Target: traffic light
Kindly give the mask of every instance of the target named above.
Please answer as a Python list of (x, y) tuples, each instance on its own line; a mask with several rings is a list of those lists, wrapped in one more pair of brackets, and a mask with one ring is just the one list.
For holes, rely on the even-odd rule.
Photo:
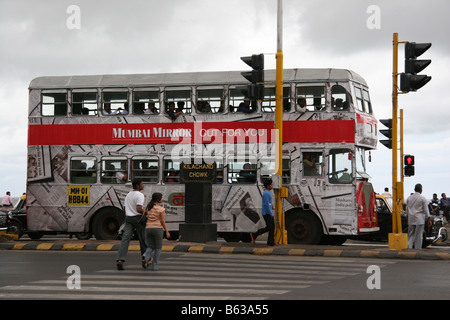
[(247, 72), (241, 72), (242, 76), (252, 83), (247, 86), (243, 87), (239, 87), (246, 97), (253, 100), (263, 100), (264, 96), (264, 54), (254, 54), (251, 56), (241, 57), (241, 61), (242, 60), (254, 70)]
[(425, 52), (431, 47), (431, 43), (423, 43), (407, 42), (405, 45), (405, 73), (401, 74), (400, 79), (400, 90), (403, 92), (416, 91), (422, 87), (426, 84), (431, 80), (431, 76), (423, 75), (419, 75), (418, 73), (425, 69), (431, 62), (431, 60), (417, 60), (417, 58)]
[(392, 149), (392, 119), (380, 119), (380, 121), (383, 125), (387, 127), (389, 129), (380, 130), (380, 134), (381, 133), (389, 139), (387, 140), (380, 140), (381, 145), (382, 144), (389, 149)]
[(409, 177), (410, 176), (414, 176), (415, 172), (414, 163), (415, 163), (414, 156), (412, 155), (405, 155), (404, 158), (404, 175)]

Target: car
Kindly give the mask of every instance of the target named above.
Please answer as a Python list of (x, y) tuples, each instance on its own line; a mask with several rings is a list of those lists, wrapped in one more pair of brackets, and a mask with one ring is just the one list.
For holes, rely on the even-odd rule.
[(6, 225), (8, 234), (12, 234), (17, 235), (19, 239), (23, 234), (23, 233), (26, 228), (26, 195), (22, 195), (12, 210), (8, 211), (7, 216), (7, 221)]
[(44, 234), (40, 232), (28, 232), (27, 229), (26, 201), (26, 195), (22, 195), (14, 208), (7, 213), (7, 221), (6, 225), (7, 229), (7, 233), (15, 235), (20, 239), (25, 232), (31, 239), (39, 240)]
[(6, 210), (0, 210), (0, 231), (6, 231), (7, 229), (8, 215), (8, 211)]
[[(379, 235), (382, 240), (388, 240), (388, 234), (392, 232), (392, 213), (393, 201), (392, 197), (388, 196), (380, 195), (376, 195), (377, 210), (378, 218), (378, 224), (380, 228)], [(401, 218), (402, 233), (407, 233), (408, 225), (407, 215), (403, 209), (400, 210)]]
[[(379, 231), (373, 233), (355, 236), (351, 238), (357, 240), (382, 241), (388, 241), (388, 234), (392, 232), (392, 205), (393, 201), (392, 197), (376, 194), (376, 200), (378, 221)], [(407, 223), (407, 216), (403, 209), (401, 211), (401, 216), (402, 232), (407, 233), (408, 224)]]

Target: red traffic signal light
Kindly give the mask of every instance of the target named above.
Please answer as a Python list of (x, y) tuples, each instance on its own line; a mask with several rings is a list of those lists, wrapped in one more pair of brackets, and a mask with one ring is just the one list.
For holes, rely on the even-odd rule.
[(404, 158), (404, 164), (407, 165), (414, 165), (415, 160), (413, 155), (406, 155)]
[(409, 177), (410, 176), (414, 176), (415, 172), (414, 163), (415, 163), (415, 159), (413, 155), (405, 155), (404, 158), (404, 166), (405, 164), (404, 171), (404, 175)]

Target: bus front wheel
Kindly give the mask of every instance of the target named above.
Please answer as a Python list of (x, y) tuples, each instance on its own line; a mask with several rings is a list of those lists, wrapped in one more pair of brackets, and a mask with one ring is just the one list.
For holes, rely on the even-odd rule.
[(125, 217), (123, 211), (117, 208), (112, 207), (110, 208), (104, 208), (98, 211), (94, 218), (92, 225), (92, 231), (95, 236), (96, 240), (112, 240), (116, 239), (118, 230), (123, 222)]
[(309, 245), (319, 244), (323, 234), (321, 224), (320, 222), (314, 214), (308, 212), (294, 213), (286, 222), (287, 235), (289, 244), (311, 244)]

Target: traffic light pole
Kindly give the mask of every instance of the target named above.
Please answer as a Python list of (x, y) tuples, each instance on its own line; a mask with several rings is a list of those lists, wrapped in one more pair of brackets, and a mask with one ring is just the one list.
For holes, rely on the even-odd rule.
[(276, 109), (275, 116), (276, 142), (276, 165), (277, 171), (276, 173), (279, 178), (279, 188), (274, 189), (275, 197), (275, 233), (274, 237), (276, 242), (279, 244), (287, 244), (287, 237), (285, 227), (285, 218), (282, 205), (282, 199), (284, 191), (282, 184), (282, 164), (283, 142), (283, 50), (283, 30), (282, 7), (282, 0), (278, 0), (277, 21), (277, 43), (276, 66)]
[(398, 200), (403, 197), (399, 195), (402, 193), (402, 184), (397, 181), (398, 177), (398, 98), (398, 33), (394, 33), (393, 40), (393, 79), (392, 102), (392, 178), (393, 203), (392, 226), (392, 233), (390, 233), (388, 237), (390, 249), (407, 249), (408, 246), (407, 241), (407, 234), (402, 234), (402, 229), (400, 211), (400, 204)]
[[(401, 162), (403, 158), (404, 160), (404, 147), (403, 128), (403, 109), (400, 109), (400, 156)], [(402, 188), (399, 195), (400, 203), (403, 207), (404, 202), (405, 204), (404, 195), (404, 188), (403, 190), (404, 184), (404, 176), (405, 178), (404, 170), (400, 169), (401, 175), (401, 186)]]

